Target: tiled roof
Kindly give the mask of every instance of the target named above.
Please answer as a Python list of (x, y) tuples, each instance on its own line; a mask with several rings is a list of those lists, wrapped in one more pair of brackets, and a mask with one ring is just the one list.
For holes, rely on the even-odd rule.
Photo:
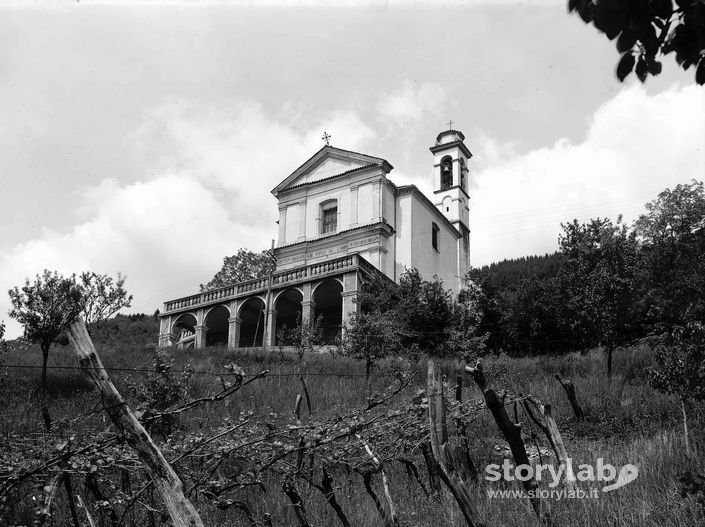
[(320, 179), (312, 181), (302, 183), (288, 187), (284, 190), (286, 191), (326, 181), (358, 171), (372, 167), (378, 166), (381, 167), (382, 165), (377, 163), (373, 163), (347, 170), (347, 171), (337, 174)]

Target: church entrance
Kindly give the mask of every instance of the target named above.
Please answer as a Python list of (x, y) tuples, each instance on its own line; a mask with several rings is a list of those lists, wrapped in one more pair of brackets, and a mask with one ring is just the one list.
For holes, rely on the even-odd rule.
[(285, 345), (289, 344), (286, 333), (297, 327), (301, 323), (302, 303), (303, 295), (298, 289), (291, 288), (278, 295), (274, 305), (276, 313), (275, 344), (280, 344)]
[(323, 340), (325, 344), (335, 344), (341, 335), (343, 315), (343, 302), (342, 297), (343, 287), (339, 280), (333, 279), (327, 279), (317, 286), (313, 295), (313, 300), (315, 304), (315, 310), (314, 312), (315, 320), (320, 320)]
[(205, 318), (204, 324), (208, 329), (206, 335), (206, 346), (227, 346), (228, 342), (229, 324), (228, 320), (230, 316), (230, 312), (226, 306), (221, 305), (209, 310)]
[(241, 321), (240, 328), (240, 335), (238, 347), (259, 347), (263, 346), (263, 339), (265, 327), (265, 305), (263, 300), (257, 297), (246, 300), (240, 310), (240, 317)]

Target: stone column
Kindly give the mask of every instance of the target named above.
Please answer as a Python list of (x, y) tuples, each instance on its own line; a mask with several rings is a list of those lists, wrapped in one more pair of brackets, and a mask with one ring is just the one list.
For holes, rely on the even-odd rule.
[(265, 329), (264, 338), (264, 347), (270, 347), (274, 345), (276, 341), (276, 318), (277, 312), (275, 308), (270, 308), (268, 312), (268, 323)]
[(358, 186), (350, 187), (350, 226), (352, 227), (358, 225)]
[(240, 330), (242, 319), (236, 316), (228, 318), (229, 323), (228, 342), (228, 348), (236, 348), (239, 346), (240, 334)]
[(203, 324), (195, 326), (195, 343), (194, 347), (197, 349), (201, 349), (206, 347), (206, 337), (208, 328)]
[(356, 301), (358, 289), (358, 277), (357, 272), (351, 272), (345, 274), (343, 278), (343, 292), (341, 293), (342, 299), (342, 313), (343, 337), (345, 337), (345, 326), (351, 316), (358, 312), (358, 305)]
[(302, 325), (314, 321), (315, 315), (315, 303), (312, 299), (312, 284), (309, 282), (302, 284), (302, 300), (301, 304), (302, 308), (302, 312), (301, 319)]

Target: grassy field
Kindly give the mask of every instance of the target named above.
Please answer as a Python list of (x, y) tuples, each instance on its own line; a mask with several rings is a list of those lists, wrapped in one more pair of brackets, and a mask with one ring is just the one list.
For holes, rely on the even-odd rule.
[[(702, 412), (695, 408), (691, 420), (691, 454), (685, 452), (679, 404), (675, 399), (650, 389), (645, 374), (654, 354), (642, 347), (616, 351), (612, 379), (604, 375), (604, 356), (599, 352), (530, 358), (488, 357), (484, 359), (488, 382), (494, 389), (533, 395), (551, 404), (573, 465), (594, 464), (599, 457), (618, 467), (631, 462), (639, 468), (639, 478), (618, 490), (589, 499), (548, 500), (554, 525), (676, 526), (703, 525), (703, 511), (697, 496), (682, 496), (680, 475), (688, 471), (704, 474)], [(294, 354), (210, 349), (199, 351), (170, 351), (173, 374), (188, 391), (183, 398), (201, 397), (221, 390), (225, 363), (234, 362), (251, 374), (268, 368), (270, 375), (245, 387), (228, 401), (206, 405), (182, 415), (178, 429), (167, 442), (157, 437), (167, 452), (183, 437), (208, 433), (247, 414), (264, 423), (291, 424), (295, 396), (302, 391), (298, 375), (304, 375), (310, 394), (315, 419), (330, 418), (366, 404), (368, 389), (376, 393), (395, 383), (395, 370), (419, 371), (414, 383), (389, 402), (384, 411), (402, 407), (425, 385), (425, 361), (387, 360), (375, 370), (367, 387), (363, 363), (330, 354), (306, 355), (300, 363)], [(93, 391), (73, 368), (77, 364), (68, 347), (56, 346), (51, 355), (49, 377), (49, 410), (55, 427), (51, 434), (43, 432), (39, 349), (14, 350), (2, 358), (6, 367), (0, 368), (0, 448), (7, 454), (24, 439), (50, 450), (56, 442), (73, 436), (77, 442), (109, 427)], [(149, 372), (153, 365), (154, 351), (145, 345), (153, 336), (128, 323), (116, 331), (103, 332), (96, 340), (97, 348), (114, 381), (133, 407), (140, 407), (140, 394), (154, 374)], [(457, 507), (447, 491), (439, 497), (427, 497), (400, 463), (386, 467), (401, 526), (465, 525)], [(487, 497), (487, 490), (500, 487), (487, 481), (482, 477), (470, 490), (487, 525), (539, 525), (526, 499)], [(335, 472), (336, 496), (353, 526), (384, 525), (356, 473)], [(252, 488), (241, 491), (237, 498), (246, 501), (259, 522), (267, 511), (275, 526), (296, 525), (295, 516), (275, 474), (263, 480), (267, 492)], [(469, 427), (470, 453), (480, 471), (510, 454), (488, 410), (481, 410)], [(23, 485), (0, 519), (0, 524), (30, 525), (33, 517), (34, 500), (44, 483), (34, 480)], [(336, 517), (317, 490), (301, 482), (299, 486), (311, 525), (340, 525)], [(238, 509), (219, 510), (200, 494), (194, 500), (207, 525), (249, 525)], [(572, 380), (588, 418), (581, 422), (575, 420), (562, 388), (554, 378), (556, 372)], [(125, 524), (163, 524), (168, 519), (139, 506), (123, 519)], [(108, 516), (78, 482), (73, 485), (103, 526), (111, 524)], [(521, 418), (526, 444), (548, 447), (546, 440), (527, 419)], [(53, 525), (68, 525), (71, 520), (62, 494), (55, 504)], [(452, 385), (464, 365), (450, 361), (443, 366)], [(481, 398), (481, 394), (466, 375), (463, 400)], [(427, 476), (421, 456), (418, 451), (408, 453), (426, 484)], [(100, 472), (107, 488), (120, 487), (117, 472)], [(182, 381), (180, 371), (192, 371)], [(374, 487), (381, 496), (379, 477)], [(520, 488), (511, 483), (503, 488)], [(542, 461), (556, 462), (551, 456)], [(29, 467), (32, 459), (22, 460)]]

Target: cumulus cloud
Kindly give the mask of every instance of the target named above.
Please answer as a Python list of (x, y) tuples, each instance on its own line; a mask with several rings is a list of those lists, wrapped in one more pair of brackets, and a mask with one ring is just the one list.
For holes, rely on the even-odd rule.
[(378, 110), (383, 117), (391, 119), (394, 124), (401, 125), (413, 121), (417, 121), (432, 113), (437, 113), (440, 108), (445, 96), (445, 90), (439, 85), (431, 82), (416, 84), (407, 80), (395, 91), (382, 98), (379, 103)]
[[(257, 103), (214, 106), (186, 100), (172, 100), (152, 110), (131, 137), (132, 148), (143, 169), (143, 177), (128, 183), (109, 178), (77, 191), (83, 202), (74, 213), (77, 224), (67, 232), (44, 231), (41, 237), (17, 245), (0, 255), (0, 290), (6, 290), (49, 267), (67, 275), (87, 270), (114, 275), (120, 272), (127, 276), (126, 286), (135, 297), (132, 310), (151, 312), (167, 299), (195, 293), (199, 284), (208, 280), (218, 269), (224, 256), (232, 254), (241, 246), (256, 250), (265, 249), (276, 235), (277, 206), (269, 191), (321, 146), (321, 122), (303, 128), (297, 120), (284, 121), (274, 118)], [(341, 111), (326, 116), (326, 123), (341, 131), (340, 141), (347, 147), (363, 149), (376, 135), (352, 112)], [(20, 328), (8, 319), (8, 336), (18, 336)], [(0, 313), (10, 309), (5, 295), (0, 297)]]
[(476, 143), (477, 158), (489, 157), (493, 161), (472, 175), (473, 187), (471, 217), (473, 265), (480, 265), (505, 258), (556, 251), (560, 224), (576, 218), (582, 221), (597, 217), (624, 215), (625, 221), (630, 221), (643, 211), (643, 204), (654, 199), (663, 188), (705, 177), (705, 121), (696, 116), (705, 115), (705, 96), (697, 86), (675, 87), (655, 95), (649, 95), (643, 87), (636, 85), (623, 90), (597, 110), (589, 123), (585, 139), (577, 144), (561, 139), (551, 146), (521, 153), (512, 145), (504, 145), (487, 137)]

